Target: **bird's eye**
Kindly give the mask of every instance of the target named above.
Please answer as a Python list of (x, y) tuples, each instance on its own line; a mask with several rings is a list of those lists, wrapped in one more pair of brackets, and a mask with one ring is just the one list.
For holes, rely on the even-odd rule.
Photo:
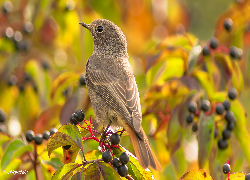
[(102, 32), (103, 30), (103, 26), (98, 26), (97, 29), (98, 32)]

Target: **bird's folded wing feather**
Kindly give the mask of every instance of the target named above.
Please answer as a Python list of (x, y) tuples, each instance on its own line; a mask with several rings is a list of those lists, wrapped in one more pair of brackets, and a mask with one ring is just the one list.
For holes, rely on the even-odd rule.
[(125, 82), (123, 82), (117, 78), (107, 73), (100, 70), (89, 70), (87, 75), (88, 81), (88, 85), (92, 87), (98, 95), (100, 95), (110, 107), (120, 115), (121, 115), (126, 122), (134, 129), (138, 136), (142, 136), (140, 131), (141, 123), (142, 117), (141, 119), (141, 114), (139, 98), (137, 86), (134, 78), (130, 78)]

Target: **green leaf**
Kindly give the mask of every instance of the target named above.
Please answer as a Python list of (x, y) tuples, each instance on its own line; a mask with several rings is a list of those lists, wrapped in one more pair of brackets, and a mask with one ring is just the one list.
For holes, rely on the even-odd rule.
[(184, 174), (187, 166), (187, 163), (184, 156), (183, 148), (182, 147), (178, 149), (171, 157), (171, 162), (173, 166), (176, 176), (177, 177), (179, 177)]
[(65, 72), (63, 73), (53, 82), (52, 87), (51, 93), (50, 96), (53, 101), (57, 100), (62, 94), (62, 91), (66, 88), (72, 83), (74, 83), (78, 82), (80, 73), (66, 72)]
[(11, 140), (12, 138), (13, 140), (13, 137), (6, 133), (2, 132), (0, 132), (0, 145), (2, 145), (2, 144), (7, 142)]
[(48, 153), (49, 157), (53, 150), (57, 149), (59, 147), (67, 145), (76, 146), (80, 149), (82, 149), (82, 145), (83, 145), (82, 141), (82, 137), (80, 132), (78, 128), (75, 126), (71, 124), (68, 124), (61, 126), (55, 134), (54, 134), (49, 138), (47, 147), (48, 151)]
[(90, 165), (86, 168), (84, 170), (84, 177), (85, 179), (89, 179), (98, 180), (102, 178), (100, 178), (101, 174), (100, 176), (100, 171), (97, 164), (92, 164)]
[(214, 135), (214, 122), (215, 116), (214, 112), (211, 116), (207, 116), (203, 113), (202, 113), (199, 120), (199, 126), (198, 145), (198, 158), (199, 168), (203, 168), (208, 159), (210, 152), (212, 148), (213, 139)]
[(250, 165), (250, 143), (249, 145), (250, 134), (248, 130), (246, 125), (247, 121), (246, 117), (246, 113), (243, 107), (239, 101), (238, 100), (234, 100), (231, 104), (231, 110), (236, 118), (236, 123), (235, 127), (233, 131), (239, 142), (246, 159), (249, 165)]
[(169, 121), (167, 133), (168, 141), (168, 145), (171, 156), (172, 155), (180, 148), (181, 144), (182, 135), (181, 128), (180, 124), (178, 120), (178, 114), (180, 107), (181, 106), (177, 105), (171, 111), (171, 117)]
[(41, 166), (43, 175), (45, 179), (51, 179), (52, 177), (52, 175), (48, 170), (43, 162), (42, 163), (40, 158), (39, 157), (39, 162), (40, 164), (39, 165)]
[(99, 164), (101, 169), (103, 170), (100, 172), (104, 172), (102, 174), (103, 178), (108, 180), (121, 179), (121, 178), (114, 168), (114, 167), (109, 164), (104, 162), (100, 162)]
[(232, 82), (238, 93), (241, 93), (243, 90), (244, 86), (244, 82), (242, 73), (239, 65), (238, 62), (234, 62), (233, 60), (232, 64), (232, 68), (233, 72), (232, 77)]
[(193, 97), (197, 91), (195, 90), (193, 90), (189, 92), (183, 99), (180, 105), (180, 108), (178, 114), (178, 120), (182, 128), (185, 126), (186, 122), (186, 117), (188, 113), (188, 108), (187, 108)]
[(195, 70), (192, 72), (192, 76), (194, 76), (200, 83), (200, 84), (204, 89), (208, 95), (209, 99), (214, 93), (214, 90), (213, 83), (208, 74), (208, 73), (205, 72), (200, 70)]
[(85, 155), (86, 160), (88, 161), (92, 160), (101, 159), (102, 157), (102, 152), (98, 150), (94, 150), (87, 152)]
[[(84, 180), (85, 178), (85, 176), (82, 171), (76, 173), (72, 176), (71, 180)], [(90, 176), (90, 178), (92, 177), (94, 176)], [(90, 175), (90, 173), (87, 174)], [(93, 177), (93, 179), (94, 179), (94, 178)]]
[(33, 148), (33, 146), (31, 145), (26, 146), (23, 141), (19, 140), (20, 139), (16, 139), (12, 141), (7, 148), (2, 158), (1, 163), (1, 169), (4, 170), (13, 159), (20, 156), (21, 155), (25, 152), (32, 152)]
[(45, 161), (45, 163), (51, 165), (56, 169), (57, 169), (63, 165), (62, 162), (61, 158), (55, 157), (54, 157), (49, 160), (51, 161)]
[(185, 69), (184, 68), (184, 64), (183, 59), (182, 59), (178, 57), (169, 57), (163, 61), (161, 61), (150, 69), (149, 70), (146, 75), (147, 84), (150, 86), (153, 84), (161, 84), (165, 82), (165, 81), (174, 77), (180, 77), (182, 76)]
[(228, 92), (224, 91), (220, 91), (222, 92), (215, 92), (210, 99), (211, 102), (222, 102), (226, 99)]
[(197, 61), (201, 51), (201, 46), (197, 44), (197, 45), (193, 47), (189, 53), (188, 60), (188, 64), (187, 71), (189, 75), (192, 71), (193, 71), (197, 64)]
[[(14, 173), (14, 171), (16, 171), (22, 163), (22, 160), (20, 159), (14, 158), (16, 159), (13, 159), (1, 173), (2, 173), (2, 177), (0, 173), (0, 178), (4, 180), (11, 179), (9, 178), (13, 177)], [(23, 170), (23, 172), (28, 172), (24, 170)]]
[(69, 179), (73, 174), (73, 171), (77, 168), (81, 166), (81, 164), (73, 163), (70, 163), (66, 164), (60, 167), (53, 175), (51, 179), (52, 180), (59, 180), (57, 179), (65, 180)]

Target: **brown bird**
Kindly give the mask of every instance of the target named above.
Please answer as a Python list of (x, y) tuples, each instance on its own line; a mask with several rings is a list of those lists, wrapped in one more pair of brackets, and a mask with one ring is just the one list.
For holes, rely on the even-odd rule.
[(146, 135), (141, 125), (142, 117), (139, 94), (132, 68), (128, 60), (127, 45), (126, 38), (125, 36), (119, 27), (110, 21), (103, 19), (98, 19), (89, 24), (81, 23), (80, 24), (91, 32), (94, 43), (94, 49), (93, 53), (89, 58), (86, 65), (86, 84), (95, 114), (95, 118), (106, 127), (111, 123), (111, 127), (115, 129), (122, 127), (129, 133), (135, 152), (137, 159), (138, 157), (139, 162), (143, 168), (151, 167), (155, 170), (162, 170), (161, 165), (151, 149)]

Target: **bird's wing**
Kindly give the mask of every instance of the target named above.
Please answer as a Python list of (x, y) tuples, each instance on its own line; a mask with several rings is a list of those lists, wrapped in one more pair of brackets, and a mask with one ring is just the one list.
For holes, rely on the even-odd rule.
[(142, 119), (141, 114), (140, 103), (137, 85), (134, 78), (128, 78), (127, 82), (122, 82), (122, 81), (106, 72), (104, 72), (101, 70), (94, 70), (90, 69), (86, 75), (88, 83), (87, 85), (92, 87), (98, 95), (100, 95), (110, 107), (120, 115), (135, 131), (139, 135), (137, 136), (144, 137), (140, 131), (141, 123)]

